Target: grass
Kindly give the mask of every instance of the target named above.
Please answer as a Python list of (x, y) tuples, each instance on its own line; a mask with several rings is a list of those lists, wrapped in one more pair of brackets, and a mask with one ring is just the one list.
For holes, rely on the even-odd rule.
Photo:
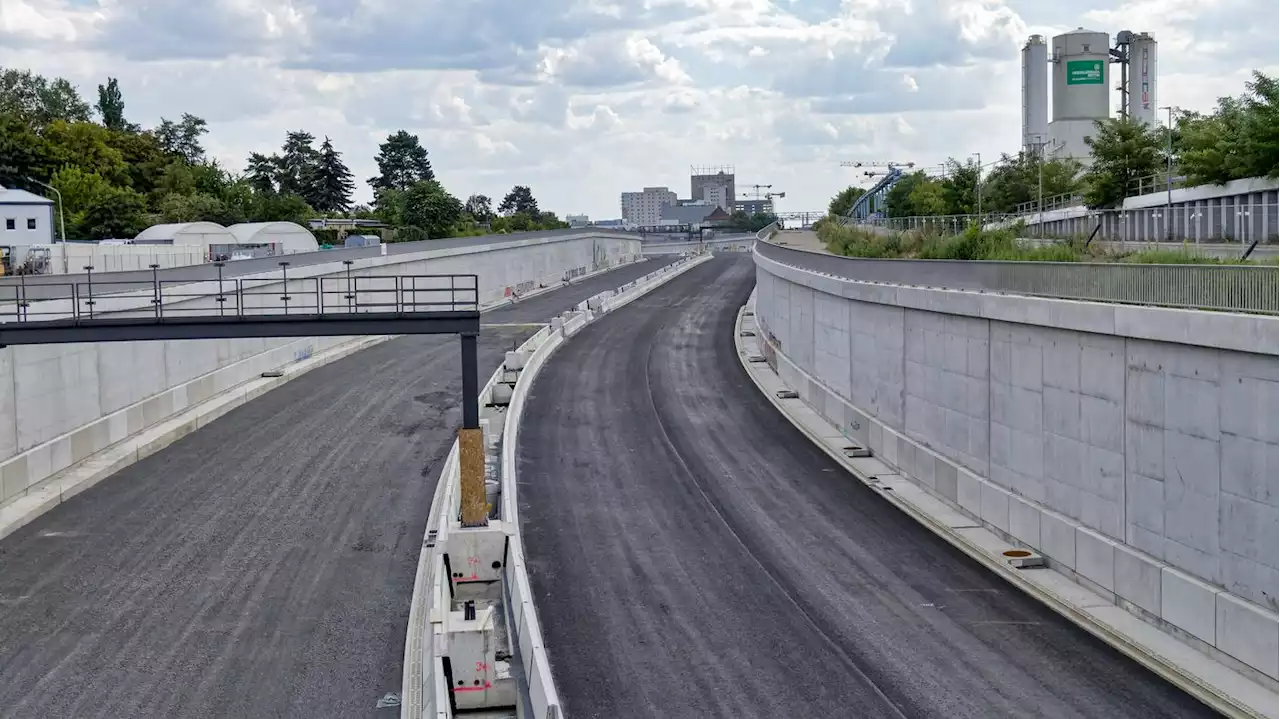
[(997, 230), (980, 230), (975, 224), (956, 236), (916, 230), (878, 232), (868, 228), (841, 226), (833, 222), (823, 221), (816, 226), (817, 235), (831, 253), (845, 256), (871, 258), (1016, 261), (1043, 262), (1109, 262), (1143, 264), (1206, 264), (1227, 265), (1250, 264), (1276, 264), (1276, 258), (1246, 261), (1202, 255), (1188, 248), (1167, 248), (1130, 251), (1112, 251), (1099, 246), (1087, 246), (1080, 239), (1047, 245), (1033, 245), (1018, 243), (1019, 227)]

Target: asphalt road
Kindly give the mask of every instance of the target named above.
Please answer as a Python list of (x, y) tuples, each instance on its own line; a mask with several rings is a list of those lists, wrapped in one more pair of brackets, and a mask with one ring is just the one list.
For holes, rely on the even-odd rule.
[(551, 358), (532, 388), (519, 446), (521, 522), (546, 641), (567, 719), (663, 717), (939, 718), (1044, 717), (1051, 719), (1214, 716), (1208, 709), (1011, 587), (866, 489), (789, 424), (750, 382), (736, 356), (732, 334), (735, 315), (755, 282), (752, 259), (720, 256), (585, 329)]
[[(399, 708), (374, 709), (380, 696), (400, 692), (404, 638), (417, 561), (437, 475), (460, 420), (459, 340), (450, 337), (405, 337), (373, 347), (302, 375), (67, 502), (0, 542), (0, 718), (13, 719), (268, 717), (399, 717)], [(621, 285), (664, 264), (653, 259), (484, 315), (485, 323), (541, 322), (600, 291)], [(531, 330), (496, 328), (483, 332), (478, 352), (484, 380)]]

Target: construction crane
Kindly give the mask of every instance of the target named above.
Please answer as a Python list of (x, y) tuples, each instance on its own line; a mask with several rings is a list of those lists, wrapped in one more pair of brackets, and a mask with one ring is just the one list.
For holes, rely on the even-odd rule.
[(912, 162), (873, 161), (841, 161), (840, 167), (863, 168), (888, 168), (888, 169), (905, 167), (909, 169), (914, 168), (916, 163)]
[(763, 199), (768, 193), (762, 193), (761, 190), (767, 190), (772, 188), (771, 184), (766, 185), (758, 184), (750, 185), (748, 186), (752, 188), (753, 193), (743, 193), (743, 197), (750, 197), (754, 199)]

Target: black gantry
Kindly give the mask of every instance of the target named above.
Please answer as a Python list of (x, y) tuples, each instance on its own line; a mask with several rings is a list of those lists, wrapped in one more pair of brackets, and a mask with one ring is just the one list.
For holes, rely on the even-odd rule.
[[(241, 338), (433, 334), (458, 334), (461, 339), (464, 429), (479, 428), (477, 342), (480, 325), (479, 289), (477, 275), (415, 275), (353, 276), (349, 260), (345, 275), (289, 279), (287, 262), (280, 262), (280, 275), (247, 279), (222, 279), (222, 263), (217, 263), (219, 278), (205, 281), (160, 280), (154, 264), (151, 284), (140, 289), (139, 282), (95, 281), (88, 265), (86, 279), (53, 284), (60, 299), (31, 300), (24, 282), (0, 287), (0, 347), (14, 345)], [(51, 283), (39, 285), (40, 296), (49, 296)]]

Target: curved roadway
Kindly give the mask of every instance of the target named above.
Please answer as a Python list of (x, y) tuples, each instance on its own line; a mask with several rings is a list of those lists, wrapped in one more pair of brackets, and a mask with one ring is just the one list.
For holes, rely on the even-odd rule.
[[(404, 337), (375, 346), (295, 378), (56, 508), (0, 542), (0, 717), (7, 719), (201, 717), (398, 718), (398, 707), (375, 708), (380, 697), (400, 691), (405, 631), (415, 572), (437, 474), (460, 421), (459, 344), (451, 337)], [(484, 323), (543, 322), (586, 298), (651, 272), (661, 260), (629, 266), (485, 315)], [(478, 347), (483, 379), (533, 330), (509, 327), (485, 329)]]
[(554, 356), (534, 384), (520, 437), (520, 515), (546, 643), (568, 719), (627, 717), (756, 717), (977, 718), (998, 717), (1213, 717), (1212, 712), (993, 575), (863, 487), (784, 419), (745, 375), (733, 344), (734, 317), (755, 283), (751, 257), (720, 256), (585, 329)]

